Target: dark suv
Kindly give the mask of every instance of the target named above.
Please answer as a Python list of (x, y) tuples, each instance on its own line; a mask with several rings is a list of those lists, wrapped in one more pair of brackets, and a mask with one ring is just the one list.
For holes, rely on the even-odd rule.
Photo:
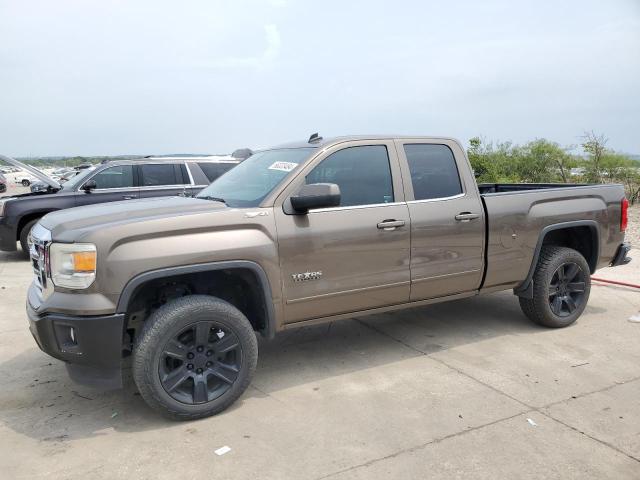
[(154, 157), (132, 160), (119, 160), (105, 162), (94, 168), (88, 168), (62, 185), (48, 177), (38, 170), (8, 157), (0, 156), (1, 159), (29, 171), (48, 186), (44, 191), (28, 193), (0, 198), (0, 250), (9, 251), (17, 250), (16, 242), (20, 242), (24, 253), (28, 258), (29, 233), (38, 220), (49, 212), (80, 206), (106, 202), (123, 201), (142, 198), (179, 195), (184, 196), (192, 196), (242, 160), (229, 156), (175, 157)]

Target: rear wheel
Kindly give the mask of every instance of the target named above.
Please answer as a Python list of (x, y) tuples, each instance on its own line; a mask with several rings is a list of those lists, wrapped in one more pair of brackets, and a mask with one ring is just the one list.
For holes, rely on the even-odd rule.
[(237, 308), (225, 301), (210, 296), (194, 295), (174, 300), (161, 307), (146, 322), (134, 351), (133, 372), (134, 380), (147, 404), (169, 417), (181, 420), (195, 419), (216, 414), (226, 409), (242, 394), (249, 384), (257, 363), (257, 340), (250, 322)]
[(23, 179), (21, 182), (22, 186), (27, 187), (30, 185), (30, 181), (27, 179)]
[(29, 259), (30, 253), (30, 249), (32, 244), (31, 237), (31, 231), (35, 225), (40, 219), (39, 218), (27, 222), (20, 232), (20, 237), (19, 239), (24, 257)]
[(591, 283), (589, 266), (583, 256), (578, 252), (572, 249), (564, 247), (544, 246), (541, 251), (537, 266), (533, 278), (533, 299), (519, 297), (520, 305), (525, 315), (533, 321), (544, 326), (557, 328), (567, 326), (575, 322), (585, 309), (589, 296)]

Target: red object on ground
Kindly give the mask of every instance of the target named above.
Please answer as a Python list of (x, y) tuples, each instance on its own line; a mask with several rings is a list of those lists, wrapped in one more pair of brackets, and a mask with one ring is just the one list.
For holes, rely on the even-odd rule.
[(592, 280), (600, 282), (607, 283), (635, 288), (640, 289), (640, 285), (630, 283), (611, 280), (603, 279), (595, 277), (591, 277)]

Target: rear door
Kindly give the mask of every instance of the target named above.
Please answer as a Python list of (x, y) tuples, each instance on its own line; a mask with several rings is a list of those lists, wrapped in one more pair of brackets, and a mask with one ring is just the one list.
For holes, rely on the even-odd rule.
[(411, 297), (412, 301), (472, 291), (479, 288), (483, 271), (484, 225), (484, 214), (478, 191), (470, 167), (462, 150), (456, 142), (448, 140), (427, 141), (418, 139), (414, 140), (395, 140), (401, 163), (411, 223)]
[(192, 192), (189, 177), (185, 176), (186, 168), (182, 169), (182, 164), (176, 163), (162, 162), (160, 163), (142, 163), (136, 166), (137, 167), (140, 198), (144, 198), (164, 196), (176, 196), (178, 195), (191, 196)]
[[(379, 307), (408, 301), (410, 288), (409, 259), (410, 222), (393, 141), (375, 141), (348, 142), (331, 147), (305, 168), (279, 198), (274, 209), (278, 234), (279, 254), (285, 304), (284, 313), (286, 323)], [(282, 204), (305, 183), (336, 183), (340, 186), (342, 202), (339, 207), (311, 210), (305, 215), (287, 214)]]
[(94, 180), (96, 183), (96, 188), (87, 193), (83, 190), (81, 185), (76, 194), (76, 202), (78, 206), (98, 203), (137, 199), (138, 197), (138, 189), (135, 185), (134, 178), (134, 167), (131, 165), (115, 165), (100, 170), (96, 173), (87, 177), (85, 181)]

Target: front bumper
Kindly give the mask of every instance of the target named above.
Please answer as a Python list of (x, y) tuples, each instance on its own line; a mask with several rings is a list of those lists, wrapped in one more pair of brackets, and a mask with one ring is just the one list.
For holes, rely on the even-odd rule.
[(78, 383), (103, 388), (118, 388), (122, 386), (121, 370), (124, 318), (124, 314), (116, 314), (100, 316), (75, 316), (53, 313), (46, 313), (39, 315), (27, 301), (26, 308), (30, 330), (40, 349), (49, 355), (65, 362), (71, 379)]
[(626, 255), (631, 249), (631, 244), (627, 243), (622, 243), (619, 247), (611, 263), (611, 266), (618, 266), (628, 264), (632, 259)]

